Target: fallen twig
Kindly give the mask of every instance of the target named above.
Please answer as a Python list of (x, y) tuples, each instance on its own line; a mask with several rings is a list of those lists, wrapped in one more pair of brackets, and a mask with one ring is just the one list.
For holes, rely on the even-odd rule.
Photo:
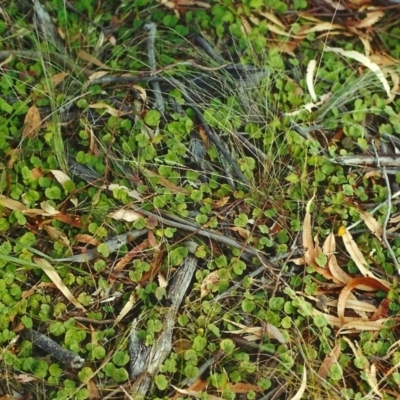
[(57, 343), (53, 340), (45, 335), (32, 329), (26, 329), (21, 332), (21, 336), (25, 339), (31, 341), (35, 345), (39, 347), (61, 363), (70, 368), (78, 369), (83, 367), (85, 360), (73, 352), (62, 347)]
[[(151, 22), (145, 24), (144, 28), (149, 31), (149, 34), (147, 42), (147, 49), (149, 64), (151, 71), (156, 71), (156, 65), (155, 52), (154, 47), (157, 29), (155, 23)], [(158, 81), (154, 81), (151, 85), (152, 85), (155, 101), (156, 109), (163, 114), (165, 110), (164, 100), (161, 93), (160, 85)]]
[[(143, 351), (143, 345), (138, 342), (136, 330), (134, 328), (131, 333), (134, 337), (134, 344), (141, 350), (135, 359), (134, 367), (134, 376), (138, 376), (137, 380), (134, 384), (133, 392), (135, 396), (140, 395), (144, 396), (148, 391), (155, 375), (156, 375), (162, 364), (171, 352), (172, 346), (172, 334), (176, 319), (177, 313), (197, 267), (197, 260), (194, 256), (189, 255), (178, 269), (175, 274), (168, 293), (168, 298), (171, 304), (164, 317), (163, 328), (158, 337), (154, 345), (147, 351)], [(141, 345), (137, 346), (138, 343)]]

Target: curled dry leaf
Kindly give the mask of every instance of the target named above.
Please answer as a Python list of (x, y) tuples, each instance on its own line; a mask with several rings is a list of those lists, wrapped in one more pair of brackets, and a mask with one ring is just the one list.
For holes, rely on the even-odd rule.
[(367, 277), (358, 277), (360, 278), (355, 278), (350, 281), (346, 285), (342, 290), (339, 296), (338, 301), (337, 311), (339, 319), (344, 323), (344, 315), (347, 301), (354, 288), (360, 288), (368, 287), (374, 290), (383, 290), (388, 291), (389, 289), (383, 284), (375, 278)]
[(351, 235), (349, 231), (346, 228), (342, 227), (340, 229), (342, 236), (343, 242), (352, 259), (355, 263), (363, 276), (366, 277), (373, 278), (377, 282), (378, 282), (384, 287), (388, 290), (392, 286), (388, 282), (382, 279), (376, 277), (371, 271), (367, 269), (367, 262), (364, 257)]
[(391, 96), (391, 90), (388, 82), (383, 72), (379, 66), (364, 55), (354, 50), (350, 51), (346, 51), (340, 48), (332, 48), (328, 46), (324, 49), (329, 52), (333, 52), (341, 55), (345, 57), (351, 58), (361, 63), (368, 68), (375, 74), (382, 84), (384, 89), (389, 97)]
[(312, 233), (311, 218), (310, 208), (313, 198), (307, 203), (306, 213), (303, 224), (302, 244), (305, 251), (304, 256), (305, 260), (308, 265), (317, 265), (315, 260), (318, 254), (314, 246), (314, 242), (312, 237)]
[(314, 308), (311, 315), (320, 317), (323, 316), (330, 325), (340, 328), (340, 333), (343, 334), (351, 332), (351, 333), (363, 331), (375, 330), (379, 330), (385, 327), (385, 323), (389, 320), (385, 318), (374, 321), (368, 320), (363, 320), (357, 317), (344, 317), (344, 323), (342, 323), (338, 317), (322, 312)]
[(331, 274), (335, 281), (339, 283), (346, 284), (352, 279), (339, 265), (337, 261), (336, 257), (333, 253), (329, 258), (328, 263), (328, 267)]
[(139, 220), (143, 216), (138, 213), (132, 210), (128, 209), (119, 209), (109, 214), (108, 216), (113, 219), (118, 220), (122, 220), (128, 222), (133, 222)]
[(200, 298), (201, 298), (207, 295), (211, 292), (213, 286), (217, 284), (219, 282), (220, 278), (218, 272), (219, 271), (213, 271), (205, 277), (201, 285), (201, 291)]

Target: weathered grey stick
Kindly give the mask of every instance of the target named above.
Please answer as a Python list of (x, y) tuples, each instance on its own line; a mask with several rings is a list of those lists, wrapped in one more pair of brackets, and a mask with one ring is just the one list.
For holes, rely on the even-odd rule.
[[(156, 70), (156, 65), (155, 52), (154, 48), (157, 30), (156, 24), (152, 22), (148, 22), (150, 23), (145, 24), (144, 28), (149, 31), (149, 34), (147, 42), (147, 49), (149, 62), (149, 66), (152, 72)], [(163, 97), (162, 97), (160, 85), (158, 81), (153, 81), (155, 82), (151, 83), (153, 89), (156, 107), (158, 111), (159, 111), (163, 114), (165, 111), (165, 106)]]
[(346, 166), (371, 166), (378, 167), (378, 163), (380, 167), (395, 167), (400, 168), (400, 156), (398, 155), (387, 156), (387, 155), (383, 156), (379, 156), (379, 160), (376, 156), (360, 155), (355, 156), (345, 156), (337, 157), (330, 160), (334, 163)]
[[(172, 335), (177, 315), (177, 313), (195, 272), (197, 265), (197, 259), (190, 254), (180, 266), (175, 274), (168, 293), (168, 298), (172, 303), (165, 315), (162, 330), (154, 345), (147, 351), (143, 351), (142, 345), (139, 346), (140, 351), (135, 360), (133, 367), (134, 375), (139, 377), (134, 384), (132, 395), (139, 395), (144, 396), (148, 392), (155, 375), (159, 370), (162, 364), (171, 352), (172, 346)], [(134, 337), (133, 342), (137, 345), (138, 341), (136, 330), (134, 329), (130, 332)]]
[(49, 354), (64, 365), (68, 367), (77, 369), (82, 367), (85, 361), (85, 360), (78, 355), (69, 350), (62, 347), (57, 343), (53, 340), (45, 335), (35, 330), (31, 329), (27, 329), (21, 332), (21, 336), (25, 339), (30, 341), (37, 346)]

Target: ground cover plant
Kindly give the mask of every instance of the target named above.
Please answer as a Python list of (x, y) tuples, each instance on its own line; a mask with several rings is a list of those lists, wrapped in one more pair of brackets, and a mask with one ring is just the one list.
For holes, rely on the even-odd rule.
[(10, 1), (1, 6), (0, 91), (0, 290), (1, 396), (10, 399), (303, 399), (398, 399), (400, 379), (397, 318), (399, 306), (398, 155), (400, 127), (399, 70), (400, 44), (395, 3), (326, 3), (250, 1), (128, 1), (114, 2)]

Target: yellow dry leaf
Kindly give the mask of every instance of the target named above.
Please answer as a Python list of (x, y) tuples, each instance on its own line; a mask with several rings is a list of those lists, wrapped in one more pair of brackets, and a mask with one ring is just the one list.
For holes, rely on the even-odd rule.
[(24, 127), (22, 133), (22, 137), (25, 138), (29, 137), (31, 138), (35, 137), (38, 133), (42, 122), (39, 110), (35, 104), (33, 104), (28, 110), (24, 120)]
[(86, 310), (80, 303), (73, 295), (64, 283), (59, 275), (52, 265), (46, 260), (38, 257), (33, 257), (33, 261), (41, 267), (43, 271), (56, 286), (73, 305), (78, 308), (86, 312)]

